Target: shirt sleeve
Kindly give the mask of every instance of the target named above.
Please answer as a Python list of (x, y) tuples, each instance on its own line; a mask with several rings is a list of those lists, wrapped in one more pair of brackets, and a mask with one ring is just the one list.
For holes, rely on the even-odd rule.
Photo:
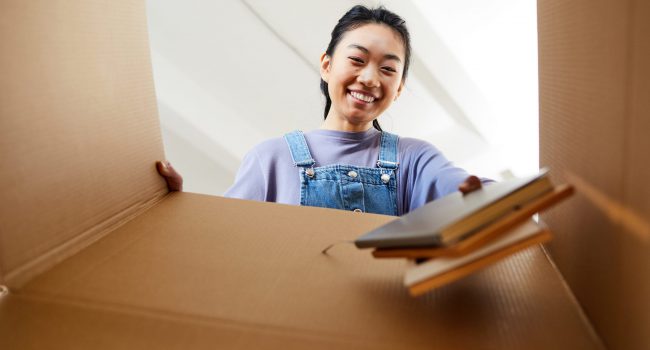
[[(411, 152), (409, 156), (413, 157), (412, 162), (413, 166), (409, 168), (408, 175), (407, 188), (408, 194), (405, 198), (404, 207), (404, 214), (420, 207), (429, 202), (457, 191), (460, 184), (470, 175), (463, 169), (456, 166), (451, 162), (434, 146), (428, 143), (423, 143), (418, 150)], [(492, 180), (486, 179), (481, 179), (483, 183), (493, 182)]]
[(267, 188), (266, 175), (262, 168), (261, 163), (255, 149), (251, 149), (244, 157), (237, 173), (233, 185), (225, 192), (224, 196), (226, 197), (252, 200), (263, 201), (266, 199)]

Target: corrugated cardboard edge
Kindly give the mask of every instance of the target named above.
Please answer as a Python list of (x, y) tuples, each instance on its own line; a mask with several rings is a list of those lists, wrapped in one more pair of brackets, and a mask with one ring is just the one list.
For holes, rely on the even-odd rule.
[(554, 262), (546, 248), (544, 244), (539, 244), (540, 247), (546, 259), (556, 273), (564, 289), (566, 294), (574, 305), (574, 306), (583, 322), (586, 326), (595, 343), (599, 345), (600, 349), (607, 349), (603, 340), (599, 335), (595, 329), (594, 325), (588, 317), (584, 309), (573, 292), (563, 275)]
[(30, 261), (8, 274), (1, 280), (1, 284), (10, 285), (19, 288), (34, 277), (46, 271), (60, 262), (74, 255), (112, 232), (119, 227), (130, 221), (157, 204), (169, 193), (166, 190), (155, 193), (153, 197), (145, 201), (138, 202), (122, 210), (108, 219), (77, 235), (65, 242), (34, 259)]

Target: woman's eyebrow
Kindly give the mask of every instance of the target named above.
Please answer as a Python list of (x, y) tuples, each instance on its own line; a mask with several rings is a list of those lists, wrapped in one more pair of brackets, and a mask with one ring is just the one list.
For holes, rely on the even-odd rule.
[[(366, 48), (360, 45), (356, 44), (352, 44), (348, 45), (348, 48), (354, 48), (358, 49), (362, 51), (366, 54), (369, 54), (369, 50)], [(384, 54), (384, 59), (394, 60), (401, 63), (401, 59), (397, 55), (393, 54), (386, 54), (385, 56)]]

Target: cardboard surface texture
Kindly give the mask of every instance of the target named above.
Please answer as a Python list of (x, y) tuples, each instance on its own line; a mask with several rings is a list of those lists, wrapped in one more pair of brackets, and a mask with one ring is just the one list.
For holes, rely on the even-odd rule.
[[(320, 251), (331, 242), (355, 237), (391, 219), (384, 216), (220, 198), (186, 193), (175, 193), (103, 239), (38, 277), (11, 295), (0, 311), (18, 320), (12, 326), (24, 332), (33, 332), (38, 323), (20, 312), (21, 308), (51, 308), (76, 315), (56, 327), (87, 328), (94, 332), (107, 332), (99, 326), (83, 321), (97, 311), (117, 337), (128, 342), (131, 332), (120, 321), (124, 316), (137, 328), (142, 317), (145, 333), (157, 325), (152, 319), (161, 319), (160, 328), (178, 326), (180, 335), (198, 325), (199, 329), (190, 332), (217, 332), (234, 348), (247, 348), (250, 341), (260, 341), (260, 347), (273, 348), (260, 340), (269, 338), (280, 347), (318, 344), (343, 347), (424, 348), (439, 346), (450, 348), (515, 348), (522, 347), (543, 349), (553, 347), (593, 349), (595, 341), (558, 275), (541, 250), (536, 248), (514, 256), (484, 271), (419, 298), (411, 298), (402, 284), (405, 262), (373, 259), (368, 251), (357, 250), (352, 244), (336, 246), (326, 256)], [(17, 337), (18, 348), (25, 345)]]
[[(525, 250), (482, 271), (417, 298), (410, 297), (401, 282), (406, 268), (404, 260), (374, 259), (368, 251), (357, 250), (352, 244), (334, 246), (326, 256), (320, 251), (331, 242), (353, 239), (393, 218), (385, 216), (237, 200), (186, 193), (167, 194), (164, 181), (155, 173), (154, 162), (164, 158), (157, 117), (147, 39), (144, 1), (28, 1), (8, 0), (0, 2), (0, 148), (3, 160), (0, 166), (0, 279), (11, 291), (0, 298), (0, 349), (270, 348), (315, 348), (588, 349), (601, 348), (600, 340), (548, 256), (538, 247)], [(607, 301), (608, 286), (589, 284), (590, 288), (578, 288), (578, 298)], [(639, 210), (646, 209), (648, 204), (625, 188), (629, 201), (639, 201)], [(621, 190), (619, 185), (606, 186), (608, 177), (599, 180), (609, 194)], [(636, 275), (624, 265), (617, 270), (627, 280)], [(603, 153), (602, 160), (614, 160), (618, 147)], [(556, 251), (583, 247), (562, 241)], [(541, 5), (540, 18), (556, 14)], [(637, 131), (631, 131), (640, 145), (646, 145)], [(599, 318), (600, 332), (611, 326)], [(543, 80), (542, 91), (556, 86)], [(568, 265), (566, 254), (558, 254), (563, 265)], [(543, 60), (545, 68), (556, 62)]]
[(547, 0), (538, 2), (540, 93), (540, 165), (552, 168), (558, 180), (574, 183), (578, 195), (559, 210), (551, 210), (542, 217), (556, 237), (548, 246), (551, 255), (607, 346), (612, 349), (649, 349), (650, 343), (650, 195), (648, 152), (650, 148), (650, 63), (650, 2), (641, 0), (577, 1)]
[(152, 160), (163, 158), (147, 40), (144, 3), (128, 1), (106, 4), (94, 1), (57, 2), (8, 0), (0, 2), (0, 65), (2, 72), (0, 83), (0, 149), (2, 153), (0, 199), (2, 203), (0, 214), (0, 266), (6, 285), (17, 286), (110, 231), (114, 227), (154, 201), (166, 192), (165, 184), (154, 171)]

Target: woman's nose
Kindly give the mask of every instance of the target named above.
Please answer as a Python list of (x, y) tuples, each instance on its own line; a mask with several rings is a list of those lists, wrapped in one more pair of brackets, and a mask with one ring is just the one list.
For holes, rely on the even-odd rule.
[(379, 80), (377, 72), (371, 65), (369, 65), (364, 68), (360, 73), (358, 77), (358, 81), (364, 85), (368, 87), (378, 87), (379, 85)]

